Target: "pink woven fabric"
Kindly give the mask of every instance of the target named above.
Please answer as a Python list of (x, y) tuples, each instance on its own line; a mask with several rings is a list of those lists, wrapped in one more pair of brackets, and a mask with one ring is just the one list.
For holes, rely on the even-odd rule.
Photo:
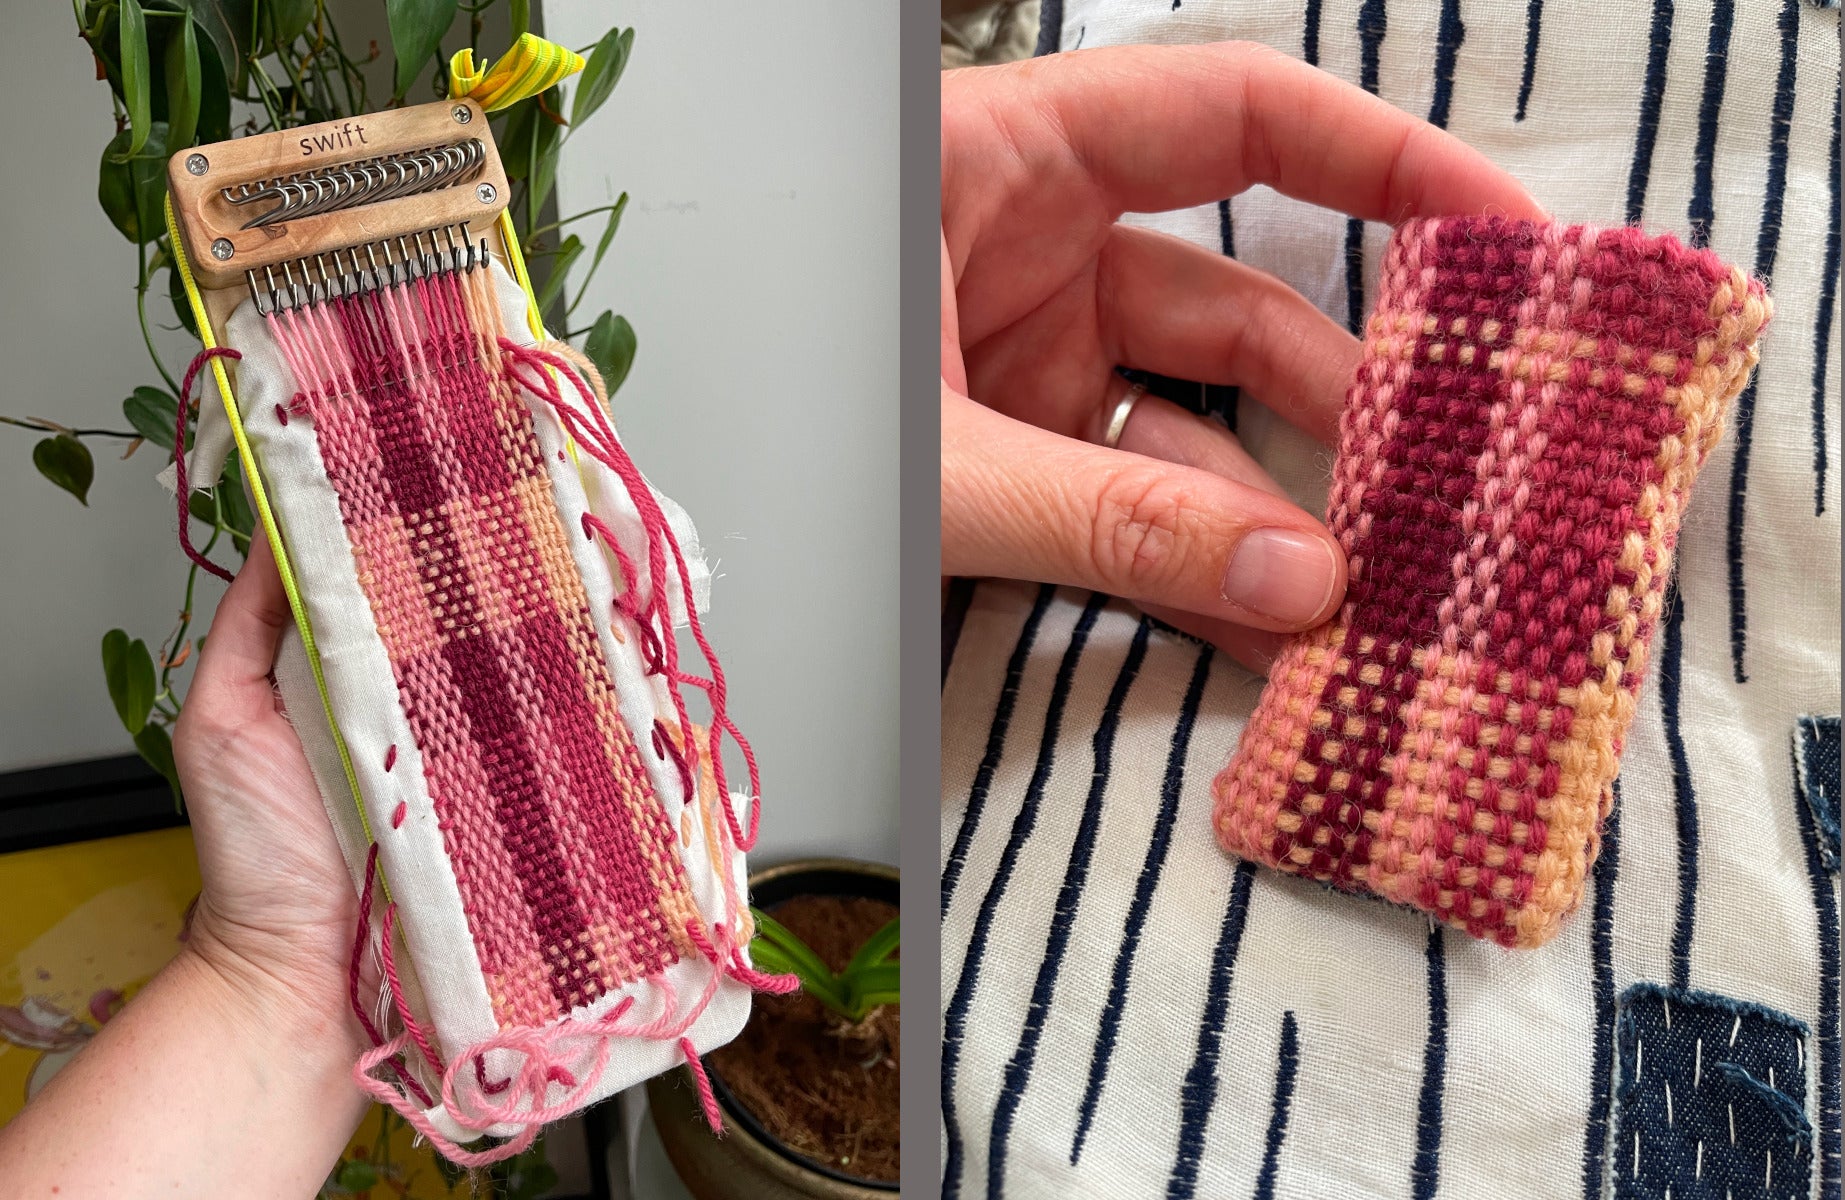
[(1708, 253), (1638, 231), (1470, 217), (1407, 222), (1391, 240), (1359, 370), (1344, 411), (1326, 522), (1350, 559), (1350, 590), (1336, 618), (1285, 648), (1238, 750), (1214, 783), (1216, 831), (1225, 849), (1268, 865), (1421, 909), (1472, 934), (1513, 946), (1541, 945), (1580, 901), (1664, 596), (1681, 515), (1695, 475), (1719, 437), (1724, 411), (1748, 378), (1771, 307), (1761, 285)]

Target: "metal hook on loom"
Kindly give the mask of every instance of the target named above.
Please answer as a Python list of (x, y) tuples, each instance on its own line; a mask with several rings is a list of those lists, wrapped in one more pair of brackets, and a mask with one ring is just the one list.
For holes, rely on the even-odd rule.
[[(474, 238), (466, 221), (348, 247), (338, 247), (261, 268), (261, 281), (254, 267), (244, 272), (250, 293), (260, 316), (380, 291), (443, 274), (469, 274), (493, 260), (488, 237)], [(275, 278), (278, 266), (282, 279)]]
[(275, 204), (243, 224), (244, 229), (260, 228), (300, 218), (469, 183), (484, 169), (488, 157), (482, 140), (474, 137), (458, 144), (431, 147), (221, 188), (223, 200), (238, 207), (272, 199)]

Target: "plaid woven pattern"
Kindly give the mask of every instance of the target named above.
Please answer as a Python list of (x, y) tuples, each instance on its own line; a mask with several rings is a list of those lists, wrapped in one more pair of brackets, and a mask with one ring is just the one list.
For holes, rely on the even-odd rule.
[(301, 390), (291, 408), (312, 420), (320, 456), (337, 497), (360, 583), (391, 664), (401, 707), (415, 742), (496, 1017), (502, 1027), (543, 1025), (632, 981), (656, 974), (688, 950), (686, 922), (696, 916), (670, 828), (624, 722), (527, 407), (499, 367), (499, 315), (483, 270), (340, 299), (268, 317)]
[(1580, 901), (1664, 597), (1679, 521), (1694, 476), (1719, 437), (1723, 415), (1757, 360), (1756, 340), (1772, 309), (1761, 285), (1708, 253), (1638, 232), (1467, 217), (1407, 222), (1390, 242), (1360, 365), (1343, 414), (1326, 520), (1349, 557), (1349, 594), (1334, 621), (1288, 643), (1236, 752), (1214, 783), (1216, 832), (1225, 849), (1268, 865), (1419, 908), (1472, 934), (1511, 946), (1541, 945)]

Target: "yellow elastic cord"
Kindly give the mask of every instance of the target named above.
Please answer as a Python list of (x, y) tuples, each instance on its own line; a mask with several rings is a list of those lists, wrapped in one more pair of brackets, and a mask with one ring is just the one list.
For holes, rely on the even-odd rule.
[[(251, 446), (246, 437), (222, 358), (212, 358), (211, 366), (260, 520), (273, 552), (280, 578), (299, 632), (367, 841), (374, 841), (349, 752), (334, 715), (313, 633)], [(208, 313), (191, 273), (169, 195), (165, 204), (165, 216), (174, 263), (191, 306), (203, 345), (209, 350), (217, 345)], [(388, 901), (390, 892), (380, 868), (378, 875)]]
[(472, 48), (463, 48), (451, 58), (449, 69), (449, 98), (473, 98), (485, 111), (495, 112), (544, 91), (583, 69), (586, 61), (571, 50), (526, 32), (521, 35), (509, 51), (489, 67), (475, 69)]

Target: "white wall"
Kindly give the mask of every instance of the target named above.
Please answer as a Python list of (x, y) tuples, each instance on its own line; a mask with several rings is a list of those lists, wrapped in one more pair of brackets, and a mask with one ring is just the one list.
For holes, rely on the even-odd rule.
[[(637, 331), (639, 354), (615, 405), (619, 429), (643, 470), (691, 513), (718, 574), (708, 628), (732, 681), (733, 713), (761, 756), (766, 802), (757, 862), (808, 852), (897, 860), (897, 434), (898, 7), (841, 0), (712, 6), (644, 0), (614, 6), (582, 0), (545, 3), (545, 35), (573, 48), (589, 45), (614, 22), (637, 29), (633, 57), (611, 100), (567, 142), (558, 185), (564, 215), (631, 193), (622, 228), (577, 317), (582, 324), (606, 307), (626, 315)], [(601, 225), (592, 217), (577, 227), (592, 247)]]
[[(96, 81), (88, 48), (78, 37), (69, 4), (37, 3), (10, 7), (10, 70), (0, 73), (0, 109), (14, 115), (0, 130), (0, 329), (0, 414), (45, 417), (76, 427), (126, 428), (119, 406), (135, 385), (160, 383), (143, 347), (134, 308), (134, 249), (109, 223), (94, 198), (102, 149), (113, 130), (107, 84)], [(176, 512), (154, 477), (162, 462), (159, 450), (145, 447), (127, 462), (116, 461), (125, 443), (95, 440), (96, 477), (87, 508), (36, 474), (31, 449), (41, 435), (0, 425), (0, 771), (133, 750), (109, 703), (98, 650), (103, 632), (116, 625), (154, 645), (171, 630), (182, 598), (185, 564), (175, 541)], [(188, 353), (186, 337), (154, 331), (177, 378)], [(176, 326), (161, 274), (149, 302), (150, 321)], [(200, 629), (222, 585), (206, 578), (196, 593)]]

